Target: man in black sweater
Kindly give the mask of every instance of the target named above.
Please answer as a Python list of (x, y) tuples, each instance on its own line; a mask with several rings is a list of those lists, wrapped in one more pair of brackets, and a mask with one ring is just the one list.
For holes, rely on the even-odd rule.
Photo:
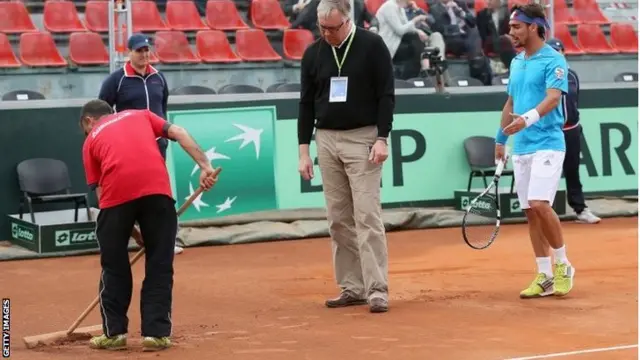
[(310, 45), (304, 53), (301, 65), (301, 94), (298, 123), (299, 151), (299, 172), (305, 180), (313, 179), (313, 163), (310, 157), (309, 148), (315, 125), (318, 161), (322, 177), (330, 234), (332, 238), (335, 274), (341, 293), (338, 298), (327, 300), (326, 306), (330, 308), (369, 304), (370, 312), (386, 312), (388, 308), (388, 265), (385, 229), (381, 217), (380, 188), (382, 164), (388, 156), (387, 139), (392, 126), (394, 106), (394, 79), (390, 53), (380, 36), (356, 26), (350, 18), (350, 5), (348, 0), (320, 0), (317, 10), (318, 26), (322, 37)]

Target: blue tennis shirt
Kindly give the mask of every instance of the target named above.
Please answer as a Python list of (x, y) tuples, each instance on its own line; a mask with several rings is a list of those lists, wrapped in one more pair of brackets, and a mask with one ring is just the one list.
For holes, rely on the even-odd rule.
[[(513, 60), (510, 66), (510, 74), (507, 91), (513, 100), (513, 113), (521, 115), (533, 109), (543, 101), (546, 96), (546, 89), (560, 89), (565, 95), (568, 91), (568, 69), (566, 61), (563, 55), (556, 51), (546, 43), (539, 51), (527, 59), (523, 50)], [(558, 106), (544, 116), (537, 122), (531, 126), (523, 129), (514, 135), (514, 140), (512, 153), (516, 155), (530, 154), (542, 150), (548, 150), (565, 151), (565, 142), (562, 128), (565, 122), (562, 106), (562, 100)]]

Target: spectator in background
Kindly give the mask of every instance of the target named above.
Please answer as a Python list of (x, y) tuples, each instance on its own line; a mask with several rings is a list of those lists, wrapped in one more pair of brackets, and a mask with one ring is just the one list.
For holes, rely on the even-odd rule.
[(488, 7), (480, 11), (477, 15), (476, 21), (479, 34), (480, 35), (485, 53), (497, 53), (506, 70), (510, 68), (511, 60), (516, 56), (516, 52), (509, 34), (509, 18), (510, 14), (507, 5), (500, 0), (488, 0)]
[(492, 77), (492, 72), (489, 59), (485, 57), (482, 48), (482, 42), (476, 26), (476, 19), (465, 3), (457, 0), (440, 0), (429, 6), (429, 10), (435, 21), (432, 27), (434, 30), (443, 34), (447, 51), (458, 57), (467, 57), (469, 61), (469, 72), (472, 77), (480, 80), (486, 85), (491, 85)]
[[(304, 5), (297, 5), (297, 12), (294, 11), (295, 4), (305, 3), (305, 0), (290, 0), (286, 0), (283, 6), (286, 14), (295, 18), (291, 22), (291, 28), (301, 28), (309, 30), (313, 32), (315, 38), (319, 38), (320, 34), (318, 24), (317, 10), (320, 0), (306, 0), (308, 2)], [(354, 0), (354, 19), (353, 21), (357, 27), (363, 28), (367, 28), (366, 23), (368, 23), (368, 29), (373, 32), (378, 32), (378, 21), (367, 10), (363, 0)]]
[[(147, 109), (163, 119), (167, 119), (167, 109), (169, 93), (167, 82), (163, 74), (150, 65), (150, 40), (145, 34), (134, 34), (128, 39), (129, 59), (123, 67), (110, 74), (102, 84), (98, 98), (106, 102), (117, 111), (135, 109), (139, 110)], [(166, 159), (166, 151), (168, 144), (167, 139), (159, 137), (157, 141), (161, 155)], [(175, 246), (175, 253), (180, 254), (184, 250), (180, 247)]]
[[(591, 212), (585, 203), (579, 171), (580, 162), (582, 127), (579, 121), (578, 101), (580, 88), (578, 74), (573, 70), (568, 67), (568, 93), (563, 96), (563, 109), (565, 117), (565, 123), (563, 127), (566, 149), (563, 167), (567, 191), (567, 199), (569, 204), (575, 212), (579, 222), (590, 224), (600, 223), (601, 219)], [(562, 42), (557, 39), (551, 39), (546, 42), (553, 48), (564, 55), (564, 47)]]
[(392, 57), (394, 64), (403, 66), (399, 78), (407, 80), (419, 76), (421, 69), (421, 55), (425, 47), (434, 47), (440, 50), (440, 57), (444, 60), (445, 52), (445, 43), (441, 33), (432, 31), (428, 23), (429, 16), (412, 1), (408, 0), (387, 0), (378, 10), (376, 14), (379, 25), (379, 34), (383, 39)]

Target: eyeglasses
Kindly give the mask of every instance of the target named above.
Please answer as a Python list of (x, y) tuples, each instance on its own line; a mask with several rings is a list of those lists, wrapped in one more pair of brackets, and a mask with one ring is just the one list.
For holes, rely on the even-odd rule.
[(345, 23), (345, 21), (342, 21), (342, 23), (340, 25), (331, 27), (329, 26), (325, 26), (321, 25), (318, 21), (317, 24), (318, 28), (323, 32), (330, 32), (334, 33), (340, 30), (341, 28)]

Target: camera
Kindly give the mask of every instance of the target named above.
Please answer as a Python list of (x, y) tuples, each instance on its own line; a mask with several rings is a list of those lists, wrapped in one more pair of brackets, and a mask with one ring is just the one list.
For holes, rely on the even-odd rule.
[(421, 57), (422, 72), (427, 76), (434, 76), (436, 81), (435, 82), (435, 86), (437, 91), (444, 91), (444, 82), (443, 75), (447, 68), (447, 64), (445, 60), (440, 57), (440, 52), (439, 48), (432, 47), (428, 47), (423, 50)]

